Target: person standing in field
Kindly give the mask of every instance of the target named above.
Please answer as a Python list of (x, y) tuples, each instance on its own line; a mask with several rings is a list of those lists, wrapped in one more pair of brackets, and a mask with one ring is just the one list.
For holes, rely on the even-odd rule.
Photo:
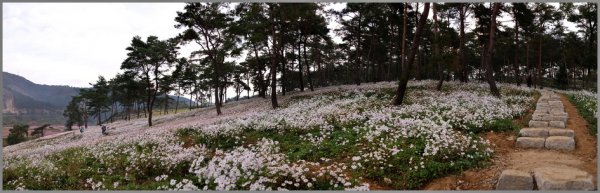
[(101, 125), (102, 134), (105, 135), (107, 135), (106, 130), (106, 126), (105, 125)]

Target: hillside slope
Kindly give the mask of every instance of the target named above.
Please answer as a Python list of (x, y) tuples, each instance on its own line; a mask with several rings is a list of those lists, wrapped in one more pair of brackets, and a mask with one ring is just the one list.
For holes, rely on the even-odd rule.
[[(70, 101), (72, 96), (76, 96), (81, 88), (66, 86), (61, 86), (37, 84), (32, 82), (21, 76), (13, 74), (7, 72), (3, 72), (3, 124), (6, 126), (11, 126), (16, 123), (37, 125), (46, 124), (61, 125), (65, 123), (66, 119), (62, 114), (64, 110)], [(179, 108), (187, 108), (191, 101), (183, 96), (179, 96)], [(169, 103), (169, 108), (174, 108), (176, 102), (177, 96), (169, 95), (171, 99)], [(156, 109), (162, 109), (161, 103), (156, 103)], [(95, 124), (93, 117), (88, 124)], [(158, 100), (163, 96), (158, 96)]]
[(492, 155), (487, 142), (479, 137), (468, 133), (506, 128), (494, 121), (516, 118), (532, 106), (532, 91), (526, 88), (500, 84), (504, 97), (500, 99), (490, 96), (486, 84), (447, 82), (443, 91), (435, 91), (435, 81), (410, 82), (406, 105), (399, 107), (389, 107), (396, 83), (392, 82), (319, 88), (312, 92), (292, 92), (279, 98), (282, 107), (274, 110), (270, 108), (270, 99), (257, 98), (224, 104), (222, 116), (217, 116), (213, 107), (173, 115), (157, 116), (154, 127), (148, 127), (145, 118), (108, 124), (110, 135), (102, 136), (98, 127), (93, 127), (83, 133), (69, 132), (5, 147), (4, 189), (206, 189), (228, 190), (239, 189), (370, 189), (383, 186), (394, 189), (416, 189), (432, 178), (479, 165)]
[(80, 88), (65, 86), (58, 86), (37, 84), (30, 81), (23, 77), (11, 73), (3, 72), (3, 109), (4, 125), (11, 125), (16, 123), (39, 124), (64, 124), (65, 118), (61, 115), (64, 109), (73, 96), (77, 95)]
[(66, 106), (71, 99), (71, 97), (77, 95), (79, 92), (80, 88), (67, 86), (47, 85), (34, 83), (21, 76), (5, 72), (3, 72), (3, 89), (10, 89), (12, 93), (17, 93), (22, 96), (26, 97), (31, 100), (47, 103), (49, 108), (61, 108)]

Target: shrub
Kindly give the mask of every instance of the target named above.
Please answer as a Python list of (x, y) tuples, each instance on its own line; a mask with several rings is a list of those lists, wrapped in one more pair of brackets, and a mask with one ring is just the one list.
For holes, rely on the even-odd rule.
[(26, 135), (28, 135), (28, 133), (29, 125), (25, 125), (15, 124), (12, 129), (9, 130), (10, 133), (9, 134), (7, 137), (7, 141), (8, 145), (13, 145), (27, 140)]

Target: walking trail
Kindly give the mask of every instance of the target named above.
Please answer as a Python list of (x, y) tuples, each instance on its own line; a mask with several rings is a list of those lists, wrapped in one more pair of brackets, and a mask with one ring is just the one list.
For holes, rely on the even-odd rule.
[(510, 132), (497, 133), (491, 132), (484, 135), (493, 145), (495, 155), (490, 166), (468, 170), (457, 175), (453, 175), (434, 180), (423, 188), (427, 190), (562, 190), (595, 190), (597, 186), (597, 139), (590, 134), (587, 128), (587, 123), (579, 114), (576, 108), (568, 100), (564, 95), (542, 89), (535, 111), (529, 112), (532, 118), (529, 124), (529, 128), (524, 128), (517, 134)]

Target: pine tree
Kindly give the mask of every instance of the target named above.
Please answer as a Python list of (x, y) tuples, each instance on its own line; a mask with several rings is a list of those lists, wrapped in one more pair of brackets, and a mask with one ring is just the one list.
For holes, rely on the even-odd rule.
[(168, 68), (176, 61), (177, 47), (177, 43), (173, 40), (160, 40), (155, 36), (149, 36), (145, 42), (138, 35), (132, 39), (131, 45), (125, 50), (129, 51), (127, 59), (122, 64), (120, 68), (138, 76), (142, 81), (146, 96), (145, 111), (148, 115), (148, 125), (152, 126), (152, 113), (155, 101), (160, 92), (161, 85), (163, 84), (162, 80), (164, 76), (163, 71)]
[(236, 46), (236, 38), (235, 34), (230, 32), (230, 28), (233, 24), (234, 20), (232, 15), (224, 11), (229, 4), (227, 3), (187, 3), (183, 12), (177, 12), (177, 16), (174, 21), (178, 22), (175, 28), (186, 28), (181, 34), (179, 38), (185, 42), (195, 41), (201, 47), (201, 51), (195, 52), (197, 57), (200, 58), (200, 65), (206, 66), (202, 72), (205, 76), (209, 77), (210, 86), (214, 91), (215, 103), (217, 115), (222, 115), (221, 108), (224, 100), (223, 95), (224, 91), (227, 87), (227, 77), (231, 74), (232, 70), (225, 61), (226, 57), (231, 57), (239, 54), (239, 50)]
[(13, 128), (9, 129), (9, 135), (8, 135), (6, 140), (8, 145), (13, 145), (27, 140), (29, 125), (26, 125), (17, 124), (13, 125)]
[(65, 123), (66, 130), (72, 130), (72, 126), (76, 124), (80, 128), (83, 124), (83, 112), (81, 112), (80, 105), (81, 101), (81, 97), (77, 96), (73, 96), (71, 100), (64, 111), (63, 114), (67, 119)]
[(420, 17), (418, 21), (418, 25), (417, 25), (415, 34), (413, 38), (411, 49), (408, 59), (407, 63), (402, 67), (402, 73), (400, 79), (399, 84), (397, 88), (396, 95), (394, 98), (393, 105), (401, 105), (405, 96), (406, 92), (409, 75), (410, 67), (413, 65), (418, 47), (421, 40), (421, 33), (426, 20), (429, 13), (430, 3), (425, 3), (423, 12)]

